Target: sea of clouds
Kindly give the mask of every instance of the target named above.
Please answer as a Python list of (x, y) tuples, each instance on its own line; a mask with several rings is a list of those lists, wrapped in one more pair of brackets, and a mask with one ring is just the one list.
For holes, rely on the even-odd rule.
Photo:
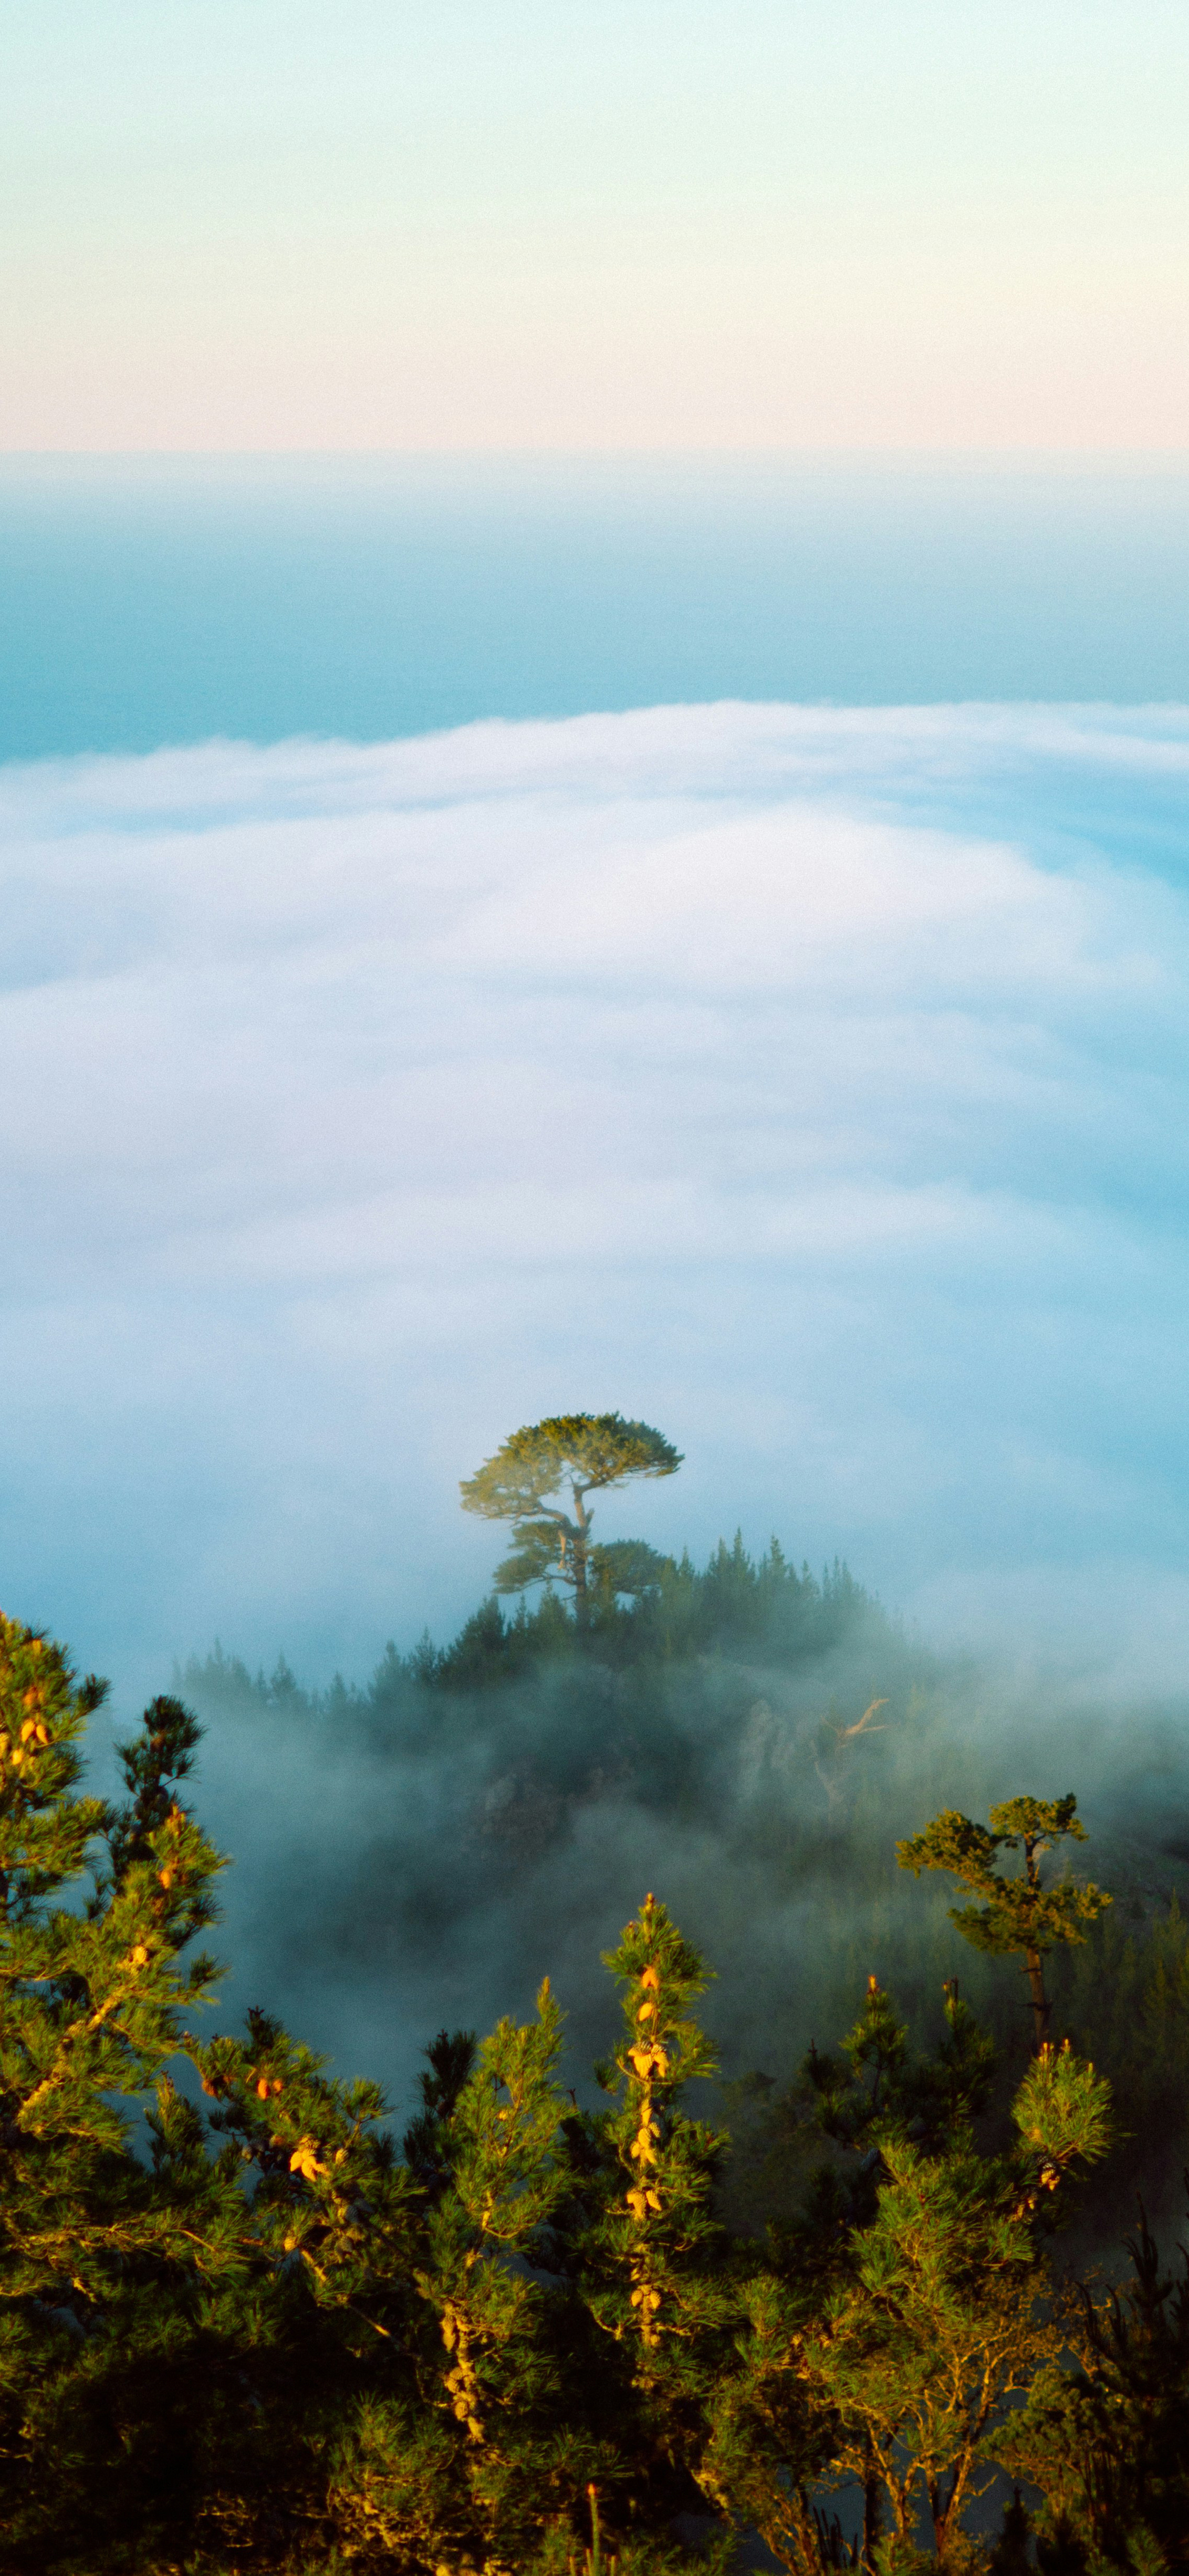
[(1178, 1685), (1189, 1619), (1186, 1379), (1189, 928), (1185, 859), (1189, 711), (1023, 707), (846, 710), (728, 704), (467, 729), (398, 743), (229, 744), (0, 769), (0, 1149), (5, 1407), (0, 1599), (65, 1635), (129, 1702), (211, 1641), (270, 1665), (280, 1647), (307, 1678), (366, 1674), (388, 1636), (446, 1635), (486, 1589), (500, 1534), (458, 1515), (457, 1485), (513, 1426), (556, 1409), (617, 1407), (655, 1423), (687, 1453), (681, 1477), (603, 1512), (601, 1530), (704, 1551), (724, 1528), (820, 1561), (837, 1553), (934, 1637), (1092, 1664), (1108, 1692)]

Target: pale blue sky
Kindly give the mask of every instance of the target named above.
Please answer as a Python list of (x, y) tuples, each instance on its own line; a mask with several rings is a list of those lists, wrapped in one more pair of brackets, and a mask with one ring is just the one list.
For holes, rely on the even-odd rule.
[(855, 0), (798, 6), (772, 0), (601, 0), (338, 0), (37, 0), (2, 29), (5, 443), (9, 448), (1183, 447), (1187, 404), (1189, 14), (1181, 3)]

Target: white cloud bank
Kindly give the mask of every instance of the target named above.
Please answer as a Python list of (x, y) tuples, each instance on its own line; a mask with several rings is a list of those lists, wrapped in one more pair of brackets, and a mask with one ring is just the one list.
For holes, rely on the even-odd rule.
[(1177, 837), (1189, 778), (1189, 713), (1033, 708), (839, 711), (725, 706), (504, 726), (391, 745), (228, 746), (1, 771), (0, 1155), (7, 1397), (0, 1598), (69, 1632), (86, 1658), (151, 1680), (170, 1653), (208, 1642), (361, 1672), (387, 1634), (448, 1627), (484, 1587), (494, 1534), (457, 1516), (456, 1484), (512, 1425), (557, 1407), (617, 1405), (657, 1422), (688, 1452), (685, 1471), (617, 1521), (699, 1549), (736, 1522), (817, 1558), (838, 1548), (889, 1597), (958, 1623), (1084, 1621), (1095, 1642), (1142, 1626), (1160, 1669), (1177, 1669), (1186, 1627), (1185, 1189), (1189, 919)]

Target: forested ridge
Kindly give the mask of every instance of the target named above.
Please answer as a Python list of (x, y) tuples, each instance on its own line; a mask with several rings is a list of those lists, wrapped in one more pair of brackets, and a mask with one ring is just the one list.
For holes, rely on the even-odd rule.
[[(945, 1711), (956, 1678), (838, 1566), (822, 1578), (734, 1543), (707, 1565), (653, 1558), (634, 1597), (593, 1576), (584, 1620), (550, 1591), (535, 1611), (488, 1602), (448, 1647), (387, 1652), (370, 1684), (307, 1693), (282, 1661), (267, 1680), (221, 1652), (186, 1667), (123, 1747), (120, 1796), (87, 1797), (80, 1765), (104, 1687), (75, 1677), (63, 1649), (15, 1620), (0, 1629), (3, 2173), (0, 2461), (5, 2565), (24, 2572), (399, 2569), (411, 2576), (732, 2565), (901, 2570), (1175, 2571), (1189, 2565), (1189, 2284), (1172, 2228), (1189, 2111), (1189, 1957), (1168, 1799), (1115, 1803), (1089, 1799), (1097, 1896), (1082, 1865), (1080, 1810), (1041, 1725), (997, 1746)], [(424, 1940), (476, 1958), (513, 1925), (488, 1972), (513, 1991), (535, 1943), (538, 2001), (477, 2030), (425, 2028), (421, 2078), (393, 2107), (373, 2079), (330, 2066), (266, 2010), (222, 2029), (210, 1939), (222, 1863), (201, 1825), (201, 1727), (189, 1707), (298, 1770), (325, 1744), (417, 1809), (397, 1930), (436, 1899)], [(355, 1876), (337, 1846), (324, 1881), (306, 1872), (300, 1905), (347, 1977), (383, 1918), (375, 1853)], [(795, 2011), (767, 1899), (781, 1888), (805, 1937)], [(615, 1882), (651, 1844), (657, 1862), (605, 1934)], [(1023, 1938), (1037, 1942), (1047, 2022), (1030, 2018)], [(445, 1802), (431, 1833), (421, 1789), (431, 1779)], [(593, 1973), (571, 1979), (577, 1926)]]
[[(738, 1647), (759, 1648), (778, 1660), (818, 1655), (852, 1637), (857, 1623), (869, 1624), (886, 1648), (900, 1636), (899, 1626), (839, 1559), (815, 1577), (808, 1565), (794, 1566), (775, 1537), (758, 1560), (750, 1555), (738, 1531), (731, 1545), (721, 1539), (703, 1569), (696, 1566), (687, 1550), (676, 1560), (649, 1552), (649, 1581), (639, 1594), (625, 1599), (609, 1582), (594, 1587), (587, 1628), (597, 1667), (624, 1672), (682, 1663), (699, 1654), (723, 1655)], [(532, 1608), (523, 1593), (509, 1614), (495, 1592), (468, 1618), (454, 1640), (439, 1649), (428, 1632), (405, 1657), (391, 1642), (369, 1683), (361, 1687), (337, 1679), (324, 1693), (303, 1688), (282, 1654), (271, 1674), (251, 1673), (243, 1661), (216, 1648), (205, 1658), (191, 1657), (175, 1674), (179, 1686), (238, 1699), (252, 1693), (264, 1704), (312, 1711), (395, 1713), (419, 1691), (494, 1690), (553, 1663), (575, 1665), (575, 1624), (563, 1601), (550, 1588)]]

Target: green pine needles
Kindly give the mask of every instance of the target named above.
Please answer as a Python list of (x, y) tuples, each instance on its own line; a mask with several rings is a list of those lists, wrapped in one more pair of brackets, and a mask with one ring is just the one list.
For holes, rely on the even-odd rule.
[(212, 1886), (222, 1862), (173, 1793), (198, 1730), (174, 1701), (157, 1701), (147, 1713), (142, 1738), (123, 1753), (130, 1803), (117, 1811), (76, 1793), (84, 1724), (105, 1693), (93, 1676), (79, 1684), (60, 1648), (13, 1621), (0, 1617), (0, 2074), (5, 2162), (5, 2295), (48, 2305), (97, 2295), (117, 2265), (148, 2257), (185, 2260), (178, 2212), (153, 2193), (129, 2147), (131, 2120), (124, 2104), (139, 2106), (183, 2044), (182, 2014), (211, 1996), (218, 1971), (207, 1955), (180, 1956), (213, 1916)]
[(576, 1622), (585, 1625), (592, 1593), (639, 1595), (653, 1587), (663, 1562), (643, 1541), (621, 1541), (597, 1548), (590, 1537), (594, 1514), (587, 1497), (641, 1478), (653, 1479), (674, 1474), (682, 1463), (681, 1454), (653, 1427), (615, 1414), (552, 1417), (514, 1432), (461, 1489), (464, 1510), (512, 1524), (513, 1550), (496, 1571), (496, 1593), (517, 1593), (538, 1582), (559, 1582), (572, 1593)]
[[(1043, 1958), (1056, 1947), (1084, 1941), (1083, 1924), (1094, 1921), (1112, 1899), (1092, 1884), (1078, 1884), (1068, 1877), (1046, 1885), (1041, 1872), (1043, 1859), (1063, 1841), (1084, 1841), (1087, 1835), (1076, 1814), (1077, 1798), (1069, 1794), (1053, 1802), (1022, 1796), (991, 1808), (989, 1830), (956, 1811), (945, 1811), (916, 1836), (897, 1845), (898, 1864), (918, 1876), (923, 1868), (947, 1870), (983, 1902), (951, 1911), (951, 1918), (972, 1946), (994, 1955), (1022, 1954), (1030, 1986), (1034, 2050), (1039, 2054), (1048, 2042), (1051, 2008), (1043, 1973)], [(1023, 1852), (1022, 1870), (1003, 1878), (993, 1865), (1001, 1850)]]
[[(812, 2052), (794, 2092), (813, 2167), (794, 2223), (733, 2235), (721, 2216), (729, 2137), (711, 2121), (716, 2060), (697, 2016), (710, 1971), (652, 1894), (606, 1959), (623, 2007), (620, 2036), (584, 2109), (565, 2081), (563, 2019), (547, 1981), (527, 2024), (438, 2034), (401, 2150), (377, 2086), (343, 2079), (262, 2010), (237, 2033), (203, 2038), (190, 2026), (218, 1983), (202, 1948), (221, 1862), (185, 1801), (199, 1730), (178, 1700), (157, 1698), (121, 1755), (127, 1796), (112, 1806), (79, 1790), (83, 1728), (104, 1694), (48, 1638), (6, 1619), (0, 1642), (0, 2561), (13, 2576), (571, 2576), (659, 2576), (689, 2562), (677, 2535), (700, 2534), (700, 2567), (726, 2573), (741, 2534), (756, 2529), (789, 2576), (982, 2564), (972, 2513), (1000, 2463), (1024, 2482), (992, 2563), (1019, 2570), (1035, 2520), (1042, 2569), (1183, 2569), (1189, 2518), (1189, 2304), (1141, 2225), (1131, 2293), (1072, 2295), (1053, 2269), (1054, 2228), (1111, 2139), (1108, 2089), (1086, 2060), (1047, 2039), (1014, 2082), (951, 1980), (931, 2046), (922, 2049), (875, 1978), (838, 2054)], [(904, 1847), (908, 1865), (952, 1868), (981, 1899), (975, 1937), (1004, 1956), (1070, 1939), (1106, 1900), (1096, 1889), (1039, 1881), (1040, 1853), (1080, 1830), (1066, 1800), (1011, 1802), (983, 1829), (948, 1815)], [(991, 1864), (999, 1848), (1023, 1848), (1022, 1876), (1002, 1881)]]

